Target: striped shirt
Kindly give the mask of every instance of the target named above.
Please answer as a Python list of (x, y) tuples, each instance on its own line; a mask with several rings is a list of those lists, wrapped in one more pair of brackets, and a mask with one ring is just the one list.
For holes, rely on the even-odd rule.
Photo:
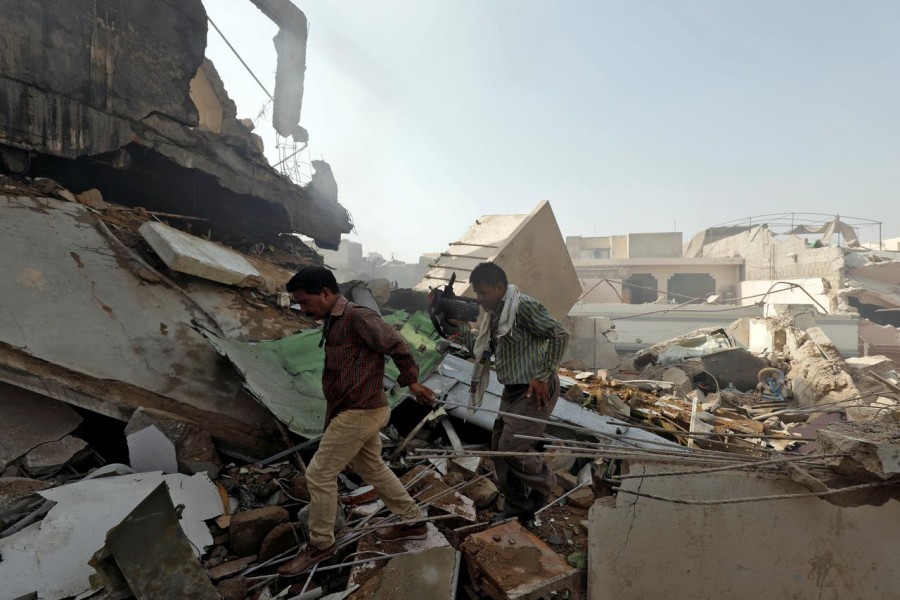
[(392, 357), (400, 373), (398, 384), (405, 387), (417, 381), (419, 373), (418, 368), (406, 342), (398, 332), (373, 310), (350, 302), (341, 295), (334, 306), (323, 329), (325, 360), (322, 381), (324, 395), (327, 403), (325, 422), (326, 426), (335, 415), (344, 410), (379, 408), (387, 405), (384, 388), (385, 355)]
[[(545, 383), (557, 371), (569, 339), (569, 334), (563, 325), (559, 323), (538, 300), (521, 293), (513, 327), (506, 335), (498, 338), (496, 334), (496, 324), (503, 305), (494, 311), (489, 311), (492, 328), (491, 346), (495, 357), (495, 370), (498, 380), (505, 385), (528, 384), (534, 378)], [(473, 352), (477, 333), (468, 328), (463, 328), (460, 337), (460, 342)]]

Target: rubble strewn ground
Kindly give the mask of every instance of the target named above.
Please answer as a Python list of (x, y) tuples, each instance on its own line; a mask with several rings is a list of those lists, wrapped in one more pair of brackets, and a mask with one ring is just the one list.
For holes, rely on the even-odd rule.
[[(787, 309), (686, 332), (627, 354), (615, 345), (613, 320), (569, 321), (592, 334), (575, 347), (610, 367), (596, 370), (575, 359), (559, 371), (563, 391), (540, 442), (557, 482), (549, 501), (529, 522), (506, 519), (489, 443), (503, 388), (492, 372), (481, 406), (468, 406), (473, 357), (439, 336), (425, 311), (427, 285), (486, 259), (510, 261), (517, 282), (537, 288), (555, 314), (564, 317), (582, 291), (548, 202), (529, 214), (484, 217), (433, 264), (417, 290), (395, 290), (388, 281), (343, 281), (346, 295), (381, 312), (406, 340), (439, 406), (410, 403), (389, 364), (384, 384), (393, 417), (382, 433), (383, 458), (428, 516), (425, 540), (380, 542), (373, 531), (391, 518), (374, 491), (349, 467), (340, 475), (336, 554), (293, 579), (276, 574), (306, 544), (310, 496), (304, 473), (324, 426), (321, 329), (292, 305), (283, 285), (299, 266), (323, 261), (292, 232), (306, 232), (333, 249), (351, 225), (327, 163), (306, 187), (297, 185), (268, 166), (257, 139), (239, 120), (213, 65), (202, 57), (202, 4), (193, 0), (157, 12), (135, 0), (115, 16), (142, 29), (95, 32), (93, 12), (48, 14), (46, 1), (33, 3), (0, 28), (26, 24), (60, 31), (60, 45), (97, 57), (135, 56), (134, 74), (120, 67), (100, 89), (95, 73), (49, 74), (39, 82), (0, 72), (0, 92), (30, 99), (0, 123), (0, 419), (0, 599), (320, 598), (447, 599), (715, 597), (896, 598), (900, 577), (894, 561), (900, 475), (900, 375), (890, 355), (847, 356), (807, 312)], [(816, 247), (833, 259), (842, 256), (853, 280), (818, 282), (823, 302), (845, 310), (851, 299), (874, 320), (889, 321), (875, 301), (889, 302), (897, 263), (876, 253)], [(306, 141), (298, 116), (305, 54), (306, 17), (289, 4), (252, 0), (279, 24), (278, 127)], [(774, 233), (743, 229), (694, 248), (737, 268), (732, 246), (759, 233), (773, 244)], [(184, 44), (160, 43), (137, 17), (149, 12), (161, 20), (157, 28)], [(71, 117), (73, 131), (61, 130), (61, 122), (28, 118), (53, 107)], [(64, 98), (57, 89), (65, 75), (92, 81)], [(795, 239), (785, 248), (814, 253)], [(886, 285), (852, 286), (869, 277)], [(0, 65), (34, 73), (14, 60)]]
[[(175, 405), (135, 407), (127, 423), (113, 421), (62, 394), (40, 394), (4, 382), (1, 406), (7, 430), (2, 447), (0, 571), (20, 597), (36, 590), (41, 598), (68, 598), (98, 588), (101, 597), (153, 597), (153, 571), (132, 568), (136, 561), (167, 571), (156, 545), (148, 544), (144, 553), (127, 541), (146, 534), (128, 524), (154, 503), (170, 503), (181, 516), (177, 530), (159, 522), (172, 552), (183, 534), (193, 557), (172, 575), (169, 591), (184, 585), (198, 596), (256, 600), (277, 595), (349, 593), (349, 598), (408, 598), (423, 570), (434, 569), (434, 594), (451, 598), (516, 598), (555, 593), (557, 597), (599, 597), (588, 587), (588, 568), (608, 551), (596, 532), (615, 527), (606, 515), (669, 503), (739, 502), (742, 498), (718, 491), (712, 500), (695, 491), (650, 485), (660, 479), (748, 475), (776, 483), (781, 498), (812, 499), (841, 510), (893, 508), (900, 465), (900, 439), (896, 427), (900, 383), (894, 362), (881, 357), (845, 360), (819, 329), (803, 330), (781, 317), (768, 320), (769, 335), (783, 341), (776, 349), (755, 355), (724, 330), (699, 330), (623, 358), (618, 370), (560, 371), (564, 392), (548, 430), (544, 451), (556, 471), (557, 485), (549, 505), (530, 522), (493, 524), (504, 504), (495, 484), (488, 435), (493, 416), (490, 392), (477, 415), (454, 404), (454, 385), (467, 385), (464, 353), (438, 345), (426, 319), (415, 326), (417, 358), (433, 372), (422, 372), (445, 401), (445, 412), (405, 402), (393, 391), (394, 418), (383, 434), (384, 457), (428, 514), (430, 535), (425, 542), (379, 543), (372, 534), (374, 525), (387, 516), (377, 498), (350, 469), (340, 476), (339, 554), (292, 581), (279, 578), (274, 571), (304, 544), (308, 495), (303, 470), (315, 449), (315, 435), (306, 443), (272, 421), (271, 432), (252, 434), (264, 444), (237, 446), (210, 423), (187, 415)], [(284, 255), (237, 255), (253, 261), (256, 280), (248, 289), (242, 277), (225, 284), (207, 269), (185, 274), (161, 260), (140, 234), (155, 218), (146, 212), (108, 203), (79, 217), (106, 228), (135, 258), (120, 265), (140, 286), (165, 286), (193, 304), (224, 341), (307, 330), (314, 325), (278, 300), (278, 277), (288, 276)], [(67, 190), (47, 180), (27, 184), (4, 179), (2, 189), (16, 197), (52, 195), (60, 200), (35, 204), (45, 214), (65, 209)], [(101, 502), (106, 506), (102, 519), (63, 525), (74, 514), (85, 515), (84, 502)], [(46, 559), (63, 550), (55, 540), (62, 526), (70, 537), (63, 563)], [(174, 492), (190, 476), (205, 492), (185, 496)], [(386, 317), (401, 328), (412, 318), (402, 312)], [(607, 569), (598, 567), (591, 580), (607, 582)], [(260, 394), (248, 378), (245, 393)], [(313, 352), (308, 360), (312, 368), (321, 361)], [(658, 470), (646, 485), (633, 485)]]

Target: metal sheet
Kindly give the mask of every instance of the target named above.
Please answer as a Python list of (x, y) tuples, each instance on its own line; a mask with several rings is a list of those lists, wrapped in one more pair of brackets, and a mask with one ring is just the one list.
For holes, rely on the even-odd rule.
[[(625, 444), (641, 447), (658, 448), (661, 443), (676, 449), (680, 446), (644, 430), (632, 427), (625, 423), (584, 408), (566, 398), (560, 397), (552, 414), (551, 419), (591, 429), (599, 434), (620, 439)], [(469, 385), (471, 381), (473, 363), (452, 355), (447, 355), (435, 373), (424, 382), (426, 386), (431, 387), (437, 395), (453, 403), (468, 404)], [(470, 415), (468, 409), (457, 407), (446, 407), (447, 413), (454, 417), (471, 423), (486, 430), (491, 430), (496, 416), (493, 411), (499, 410), (500, 402), (503, 386), (496, 378), (496, 374), (492, 371), (489, 385), (483, 399), (482, 408), (488, 410), (479, 410)]]
[[(321, 385), (324, 362), (324, 349), (320, 348), (321, 328), (311, 329), (276, 340), (249, 342), (223, 338), (200, 327), (199, 332), (224, 356), (234, 365), (244, 382), (245, 388), (293, 432), (304, 437), (312, 437), (323, 432), (326, 403)], [(439, 339), (426, 313), (416, 313), (411, 317), (401, 312), (384, 319), (395, 326), (405, 322), (400, 332), (407, 342), (420, 370), (420, 380), (427, 378), (441, 360), (441, 355), (435, 348)], [(403, 400), (406, 394), (395, 386), (399, 372), (392, 361), (385, 366), (385, 387), (389, 390), (388, 402), (392, 408)]]
[[(196, 600), (216, 600), (220, 598), (192, 549), (189, 541), (179, 526), (179, 519), (165, 483), (160, 483), (133, 511), (107, 533), (105, 548), (98, 554), (113, 559), (117, 568), (138, 600), (154, 600), (164, 598), (182, 598)], [(102, 559), (97, 565), (99, 570), (103, 564)]]

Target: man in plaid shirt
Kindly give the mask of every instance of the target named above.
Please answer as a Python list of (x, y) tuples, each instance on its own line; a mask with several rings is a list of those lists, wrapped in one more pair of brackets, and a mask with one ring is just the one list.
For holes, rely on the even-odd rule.
[[(325, 321), (322, 341), (325, 351), (323, 390), (327, 404), (324, 435), (306, 473), (310, 497), (309, 541), (306, 550), (277, 570), (282, 577), (299, 575), (335, 552), (334, 526), (337, 501), (337, 475), (349, 464), (376, 492), (387, 507), (403, 521), (414, 521), (423, 517), (420, 509), (391, 470), (382, 462), (380, 430), (388, 424), (390, 411), (383, 388), (385, 356), (391, 356), (400, 371), (398, 383), (408, 389), (420, 403), (434, 402), (433, 391), (418, 382), (418, 368), (404, 339), (373, 310), (350, 302), (341, 295), (332, 271), (322, 267), (304, 267), (287, 283), (286, 288), (301, 306), (305, 314)], [(376, 530), (376, 536), (383, 540), (424, 539), (427, 533), (425, 522), (385, 527)]]

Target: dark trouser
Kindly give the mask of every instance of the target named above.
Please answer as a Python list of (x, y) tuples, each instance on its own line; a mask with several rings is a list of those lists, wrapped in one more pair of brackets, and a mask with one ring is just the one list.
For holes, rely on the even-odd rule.
[[(505, 496), (505, 510), (509, 512), (523, 512), (529, 489), (546, 498), (555, 482), (555, 477), (541, 456), (503, 456), (493, 457), (499, 485)], [(493, 425), (492, 451), (524, 453), (536, 451), (539, 442), (515, 437), (521, 435), (542, 437), (546, 424), (506, 416), (498, 415)], [(526, 397), (529, 385), (508, 385), (504, 387), (499, 411), (545, 420), (549, 419), (558, 399), (560, 387), (558, 375), (554, 374), (548, 381), (549, 401), (545, 408), (539, 408), (534, 397)]]

